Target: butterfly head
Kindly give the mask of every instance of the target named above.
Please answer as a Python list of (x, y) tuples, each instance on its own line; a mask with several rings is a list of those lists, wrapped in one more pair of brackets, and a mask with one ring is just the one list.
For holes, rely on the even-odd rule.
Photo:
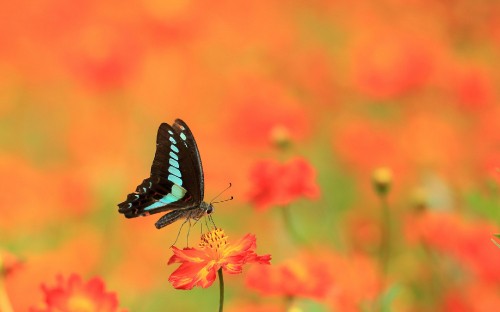
[(215, 209), (213, 205), (212, 204), (208, 204), (208, 207), (206, 209), (206, 214), (209, 215), (214, 212)]
[(211, 202), (210, 203), (202, 202), (200, 206), (200, 207), (204, 212), (207, 215), (209, 215), (213, 213), (215, 209)]

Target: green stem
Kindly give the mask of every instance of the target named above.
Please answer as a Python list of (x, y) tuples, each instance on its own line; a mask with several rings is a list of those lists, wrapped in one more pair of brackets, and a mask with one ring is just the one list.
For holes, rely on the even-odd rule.
[(3, 264), (3, 260), (0, 255), (0, 311), (5, 312), (13, 312), (13, 309), (10, 301), (7, 294), (5, 284), (5, 272)]
[(491, 239), (491, 240), (496, 246), (500, 248), (500, 244), (495, 240), (492, 238)]
[(291, 218), (291, 215), (289, 206), (283, 206), (285, 207), (281, 207), (283, 219), (287, 230), (290, 235), (295, 241), (300, 243), (304, 241), (303, 239), (298, 233), (293, 225)]
[(387, 273), (390, 255), (390, 250), (391, 246), (390, 242), (391, 234), (391, 224), (389, 206), (386, 195), (380, 195), (381, 205), (381, 215), (382, 213), (381, 220), (381, 235), (380, 258), (380, 263), (381, 267), (384, 278)]
[(219, 308), (219, 312), (221, 312), (223, 311), (224, 295), (224, 282), (223, 277), (222, 266), (218, 271), (219, 283), (220, 287), (220, 291)]
[(285, 307), (286, 305), (285, 311), (291, 311), (291, 310), (293, 306), (294, 301), (294, 297), (291, 295), (287, 295), (285, 298)]
[[(427, 302), (427, 307), (435, 306), (438, 302), (442, 296), (443, 290), (446, 284), (446, 278), (442, 275), (443, 270), (440, 266), (439, 259), (434, 253), (432, 249), (423, 241), (420, 244), (425, 256), (427, 265), (430, 271), (430, 277), (431, 279), (428, 288), (428, 292), (426, 295), (428, 296), (428, 300), (423, 300)], [(428, 301), (432, 301), (429, 303)]]

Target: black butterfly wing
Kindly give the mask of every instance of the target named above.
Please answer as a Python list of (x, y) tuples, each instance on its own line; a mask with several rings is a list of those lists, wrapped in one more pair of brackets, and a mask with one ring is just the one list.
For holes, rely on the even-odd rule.
[(172, 127), (164, 122), (160, 125), (157, 136), (157, 147), (151, 170), (151, 176), (143, 181), (137, 188), (135, 192), (128, 195), (127, 200), (119, 204), (119, 212), (130, 218), (157, 213), (164, 211), (180, 209), (184, 210), (199, 207), (203, 197), (203, 172), (197, 146), (193, 136), (186, 124), (182, 120), (177, 120)]
[(181, 139), (181, 146), (186, 149), (186, 153), (189, 153), (189, 157), (186, 157), (186, 163), (188, 158), (192, 163), (181, 166), (184, 168), (187, 175), (186, 185), (188, 186), (190, 191), (200, 204), (204, 197), (204, 174), (200, 154), (196, 142), (192, 133), (186, 123), (180, 119), (176, 119), (173, 128), (178, 132)]

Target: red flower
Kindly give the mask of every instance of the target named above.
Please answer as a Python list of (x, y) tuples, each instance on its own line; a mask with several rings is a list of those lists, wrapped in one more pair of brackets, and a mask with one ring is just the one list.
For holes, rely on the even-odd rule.
[(270, 264), (271, 255), (258, 256), (254, 251), (256, 247), (256, 239), (254, 235), (248, 234), (235, 244), (228, 244), (228, 238), (222, 229), (216, 229), (202, 235), (199, 248), (185, 248), (181, 250), (173, 246), (174, 255), (169, 260), (168, 264), (177, 263), (181, 263), (180, 267), (175, 270), (168, 279), (176, 289), (192, 289), (195, 285), (204, 288), (211, 286), (215, 279), (217, 271), (222, 268), (224, 272), (231, 274), (237, 274), (242, 272), (243, 265), (247, 263), (255, 262), (263, 264)]
[(50, 287), (46, 285), (42, 285), (42, 289), (45, 297), (45, 307), (41, 308), (32, 308), (31, 312), (57, 312), (61, 311), (68, 312), (107, 312), (124, 311), (118, 308), (118, 300), (116, 294), (112, 292), (106, 292), (104, 283), (102, 279), (98, 277), (93, 278), (85, 283), (80, 276), (76, 274), (72, 274), (66, 280), (62, 276), (58, 276), (56, 286)]
[(274, 205), (282, 206), (290, 204), (294, 200), (302, 196), (312, 199), (318, 198), (320, 194), (320, 190), (318, 185), (315, 180), (315, 171), (308, 161), (302, 158), (293, 158), (283, 165), (274, 160), (265, 160), (256, 164), (251, 172), (251, 181), (254, 187), (250, 192), (250, 201), (255, 205), (257, 209), (262, 210)]

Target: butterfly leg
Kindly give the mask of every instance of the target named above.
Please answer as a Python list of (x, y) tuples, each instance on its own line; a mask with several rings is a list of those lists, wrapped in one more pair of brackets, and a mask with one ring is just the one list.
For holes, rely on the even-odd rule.
[(217, 227), (211, 215), (208, 215), (208, 219), (210, 220), (214, 227), (214, 229), (217, 229)]
[(207, 219), (209, 218), (206, 216), (204, 216), (205, 226), (206, 224), (207, 231), (210, 231), (210, 229)]
[(189, 217), (188, 217), (185, 222), (187, 221), (189, 222), (189, 226), (186, 239), (186, 246), (189, 247), (189, 239), (190, 231), (192, 226), (191, 222), (191, 218)]
[(177, 234), (176, 238), (174, 242), (170, 247), (174, 246), (176, 243), (178, 239), (184, 225), (188, 220), (187, 218), (181, 225), (181, 226)]
[[(195, 218), (191, 218), (194, 220), (195, 220), (195, 221), (192, 226), (195, 227), (197, 223), (202, 219), (198, 217), (193, 217)], [(204, 234), (203, 233), (202, 224), (202, 222), (200, 222), (200, 226), (201, 230), (200, 235)]]

